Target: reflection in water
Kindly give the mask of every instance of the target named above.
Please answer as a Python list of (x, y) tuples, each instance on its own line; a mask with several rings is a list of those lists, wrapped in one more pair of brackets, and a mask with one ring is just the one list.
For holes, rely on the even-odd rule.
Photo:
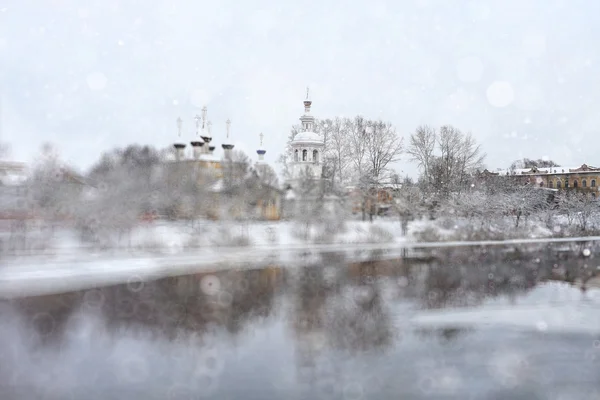
[[(539, 281), (556, 278), (557, 263), (544, 260), (544, 254), (501, 261), (481, 253), (467, 260), (441, 263), (417, 264), (404, 260), (342, 265), (336, 258), (330, 264), (293, 269), (273, 267), (257, 270), (235, 270), (169, 278), (151, 282), (131, 281), (125, 284), (72, 293), (15, 300), (0, 305), (0, 398), (145, 398), (170, 399), (206, 397), (221, 398), (300, 398), (423, 397), (456, 395), (472, 385), (498, 393), (516, 393), (490, 375), (482, 375), (479, 357), (500, 342), (512, 349), (523, 345), (514, 336), (453, 329), (411, 331), (409, 320), (415, 310), (459, 306), (475, 306), (491, 296), (517, 297)], [(562, 270), (585, 271), (587, 260), (560, 261)], [(564, 339), (544, 338), (544, 345), (561, 346)], [(569, 338), (571, 346), (578, 349), (580, 338)], [(470, 384), (464, 374), (478, 378)], [(434, 367), (417, 367), (427, 364), (435, 359)], [(588, 371), (577, 376), (587, 380)], [(528, 382), (527, 391), (537, 383)]]
[(331, 315), (336, 316), (328, 321), (328, 331), (331, 337), (331, 344), (338, 348), (351, 351), (383, 350), (391, 344), (392, 332), (392, 327), (389, 310), (384, 306), (382, 296), (382, 289), (375, 265), (367, 263), (358, 268), (358, 275), (348, 282), (343, 294), (332, 301)]
[(313, 391), (319, 386), (321, 378), (330, 377), (336, 373), (330, 369), (329, 355), (326, 351), (326, 340), (324, 326), (327, 316), (326, 304), (329, 296), (333, 295), (333, 287), (326, 282), (323, 268), (317, 267), (306, 267), (299, 270), (295, 275), (290, 277), (290, 286), (292, 293), (291, 304), (289, 316), (290, 325), (295, 339), (295, 351), (294, 356), (296, 367), (296, 378), (302, 389), (303, 396), (308, 396), (307, 389)]
[[(119, 285), (88, 290), (80, 292), (30, 298), (12, 301), (17, 310), (38, 325), (52, 325), (52, 337), (63, 334), (67, 320), (75, 312), (90, 314), (102, 317), (107, 321), (109, 330), (123, 327), (136, 328), (144, 327), (155, 334), (164, 334), (169, 337), (181, 330), (202, 334), (209, 326), (217, 326), (231, 333), (239, 332), (254, 319), (268, 317), (272, 311), (276, 289), (281, 279), (281, 269), (266, 268), (268, 269), (245, 271), (229, 271), (217, 274), (201, 274), (190, 276), (174, 277), (152, 282), (129, 282), (125, 285)], [(41, 331), (49, 328), (41, 326)]]

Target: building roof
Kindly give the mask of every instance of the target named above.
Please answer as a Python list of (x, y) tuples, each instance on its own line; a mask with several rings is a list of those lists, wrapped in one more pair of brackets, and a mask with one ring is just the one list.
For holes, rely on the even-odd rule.
[(27, 167), (25, 163), (10, 161), (0, 161), (0, 170), (18, 172), (25, 171)]
[(553, 167), (537, 168), (537, 167), (521, 169), (514, 169), (498, 170), (497, 173), (502, 176), (511, 175), (520, 175), (541, 174), (545, 174), (560, 175), (570, 173), (600, 173), (600, 168), (590, 166), (586, 164), (582, 164), (581, 166), (577, 167)]
[(19, 185), (25, 182), (28, 173), (26, 164), (17, 162), (7, 161), (0, 161), (0, 185), (8, 186)]
[(314, 132), (306, 131), (305, 132), (301, 132), (295, 135), (294, 140), (293, 138), (292, 144), (301, 143), (319, 144), (323, 146), (324, 142), (320, 135)]
[(201, 154), (198, 159), (204, 161), (210, 161), (217, 162), (221, 162), (221, 159), (213, 154)]

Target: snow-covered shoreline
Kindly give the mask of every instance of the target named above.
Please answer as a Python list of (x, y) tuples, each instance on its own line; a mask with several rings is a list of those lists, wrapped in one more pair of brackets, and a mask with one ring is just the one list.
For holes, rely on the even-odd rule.
[[(507, 240), (428, 242), (416, 242), (402, 235), (400, 223), (388, 220), (373, 223), (352, 221), (344, 232), (336, 236), (333, 243), (316, 243), (303, 241), (292, 233), (294, 226), (290, 223), (260, 223), (244, 225), (212, 223), (194, 227), (171, 225), (156, 225), (132, 232), (130, 247), (112, 249), (111, 251), (94, 251), (87, 247), (79, 246), (74, 238), (64, 234), (56, 246), (49, 251), (35, 255), (3, 257), (0, 272), (0, 297), (14, 297), (37, 294), (47, 294), (112, 284), (125, 283), (130, 280), (155, 279), (176, 275), (181, 275), (235, 268), (259, 268), (270, 265), (281, 265), (289, 268), (323, 263), (323, 254), (335, 254), (345, 262), (358, 262), (376, 259), (381, 260), (415, 256), (420, 249), (451, 248), (471, 246), (507, 246), (533, 244), (600, 241), (600, 237), (511, 239)], [(201, 240), (215, 236), (215, 230), (224, 226), (230, 229), (239, 229), (252, 238), (250, 246), (224, 246)], [(390, 234), (378, 243), (369, 233), (372, 225)], [(149, 251), (141, 246), (145, 242), (159, 242), (163, 245)], [(196, 247), (184, 246), (193, 237), (200, 239)]]

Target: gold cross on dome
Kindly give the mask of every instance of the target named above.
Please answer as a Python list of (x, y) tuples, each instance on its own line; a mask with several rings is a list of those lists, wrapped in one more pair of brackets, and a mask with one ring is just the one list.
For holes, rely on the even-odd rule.
[(196, 134), (199, 134), (200, 126), (201, 117), (200, 116), (196, 114), (195, 119), (194, 117), (196, 124)]
[(262, 132), (261, 132), (259, 136), (260, 138), (260, 145), (262, 148), (263, 144), (263, 140), (264, 136)]
[(181, 117), (178, 117), (177, 122), (178, 132), (178, 136), (181, 137), (182, 131), (182, 121)]
[(207, 115), (207, 109), (206, 104), (202, 109), (202, 129), (204, 129), (206, 119)]

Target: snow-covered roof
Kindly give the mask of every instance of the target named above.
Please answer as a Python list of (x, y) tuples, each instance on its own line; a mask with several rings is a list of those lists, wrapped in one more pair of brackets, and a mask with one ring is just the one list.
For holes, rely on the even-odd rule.
[(575, 167), (552, 167), (536, 168), (537, 172), (533, 172), (531, 168), (513, 169), (500, 169), (496, 171), (499, 175), (525, 175), (538, 173), (547, 174), (554, 174), (577, 173), (594, 172), (599, 173), (600, 171), (593, 167), (589, 167), (589, 169), (582, 169), (582, 166), (577, 166)]
[(221, 159), (213, 154), (202, 154), (199, 156), (199, 160), (206, 161), (220, 162), (221, 160)]
[(27, 168), (25, 163), (10, 161), (0, 161), (0, 170), (11, 171), (23, 171)]
[(27, 169), (26, 164), (17, 162), (7, 161), (0, 161), (0, 185), (9, 186), (13, 186), (22, 184), (26, 181), (27, 177)]
[(379, 186), (380, 188), (385, 189), (389, 188), (390, 189), (397, 190), (402, 189), (403, 185), (402, 183), (386, 182), (382, 182)]
[(324, 142), (320, 135), (314, 132), (306, 131), (305, 132), (301, 132), (295, 135), (294, 139), (293, 139), (292, 143), (303, 143), (320, 144), (324, 144)]

